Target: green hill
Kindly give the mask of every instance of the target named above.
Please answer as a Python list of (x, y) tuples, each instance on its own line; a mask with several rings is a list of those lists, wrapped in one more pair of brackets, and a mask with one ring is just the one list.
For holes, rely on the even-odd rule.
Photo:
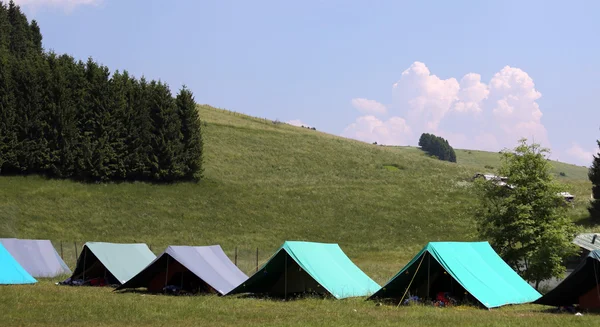
[[(382, 270), (380, 258), (390, 256), (405, 261), (428, 241), (453, 240), (471, 240), (476, 238), (471, 209), (474, 203), (470, 190), (469, 178), (475, 173), (497, 165), (498, 154), (475, 151), (457, 151), (458, 165), (429, 158), (417, 148), (376, 146), (286, 124), (246, 116), (206, 106), (201, 106), (205, 141), (206, 162), (205, 180), (199, 184), (153, 185), (141, 183), (87, 185), (69, 181), (49, 180), (39, 177), (0, 177), (0, 236), (43, 238), (71, 243), (88, 241), (145, 242), (158, 252), (170, 244), (220, 244), (231, 254), (236, 247), (249, 251), (258, 247), (262, 260), (286, 239), (337, 242), (353, 256), (375, 266), (380, 282), (400, 266), (396, 262)], [(586, 168), (560, 164), (558, 169), (567, 171), (566, 177), (561, 177), (568, 185), (568, 190), (577, 195), (577, 206), (572, 212), (574, 220), (583, 218), (590, 187), (585, 178)]]
[[(170, 244), (206, 245), (220, 243), (233, 259), (237, 248), (239, 265), (250, 274), (255, 268), (257, 247), (261, 263), (285, 240), (305, 240), (338, 243), (363, 270), (379, 283), (383, 283), (396, 272), (428, 241), (477, 239), (472, 210), (475, 203), (471, 193), (470, 179), (476, 172), (489, 171), (498, 164), (498, 154), (475, 151), (457, 151), (458, 164), (431, 159), (417, 148), (377, 146), (267, 120), (254, 118), (202, 105), (206, 158), (205, 180), (198, 184), (154, 185), (142, 183), (107, 184), (87, 184), (36, 177), (0, 177), (0, 236), (51, 239), (70, 265), (75, 261), (74, 241), (80, 246), (86, 241), (146, 242), (158, 253)], [(190, 326), (217, 320), (221, 325), (255, 324), (290, 325), (321, 325), (334, 317), (339, 324), (371, 323), (377, 325), (394, 325), (409, 314), (411, 321), (424, 325), (437, 325), (453, 321), (468, 324), (503, 325), (519, 322), (522, 315), (535, 315), (535, 324), (555, 319), (526, 306), (513, 313), (511, 308), (490, 315), (477, 309), (442, 311), (431, 308), (399, 310), (393, 307), (377, 307), (360, 299), (340, 302), (309, 300), (286, 304), (245, 299), (142, 297), (138, 294), (116, 295), (107, 290), (62, 288), (44, 281), (33, 288), (28, 286), (10, 287), (0, 303), (9, 313), (6, 321), (17, 325), (50, 324), (62, 325), (101, 324), (113, 325), (178, 323)], [(556, 172), (564, 171), (566, 176), (557, 175), (577, 197), (575, 208), (569, 211), (575, 221), (584, 219), (590, 190), (585, 168), (557, 163)]]

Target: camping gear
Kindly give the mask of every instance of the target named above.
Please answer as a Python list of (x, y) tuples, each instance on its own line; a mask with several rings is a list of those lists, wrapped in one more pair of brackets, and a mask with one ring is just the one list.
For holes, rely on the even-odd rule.
[(36, 240), (9, 238), (2, 238), (0, 242), (29, 274), (37, 278), (49, 278), (67, 274), (71, 274), (71, 271), (62, 259), (49, 240)]
[(296, 294), (314, 293), (324, 295), (330, 295), (338, 299), (369, 295), (376, 291), (380, 286), (365, 274), (347, 257), (338, 244), (333, 244), (293, 241), (286, 241), (260, 269), (246, 281), (227, 294), (250, 293), (263, 294), (287, 298), (289, 296)]
[[(142, 243), (128, 244), (97, 242), (87, 242), (84, 245), (78, 259), (76, 268), (71, 277), (61, 283), (64, 285), (90, 285), (92, 282), (97, 285), (120, 285), (124, 283), (143, 269), (156, 258), (147, 245)], [(96, 280), (103, 277), (104, 281)]]
[(217, 293), (221, 295), (225, 294), (243, 282), (248, 278), (227, 256), (219, 245), (211, 246), (170, 246), (150, 264), (127, 282), (120, 286), (116, 290), (145, 287), (150, 291), (163, 291), (170, 294), (179, 294), (183, 292), (194, 293), (205, 291)]
[(0, 284), (6, 285), (17, 284), (30, 284), (35, 283), (38, 281), (30, 275), (11, 255), (0, 242)]
[(574, 270), (574, 271), (552, 290), (533, 303), (554, 306), (566, 307), (578, 304), (581, 309), (600, 309), (600, 250), (593, 250), (586, 256)]
[[(509, 304), (525, 303), (534, 301), (542, 296), (534, 289), (503, 261), (487, 242), (431, 242), (420, 251), (402, 270), (388, 281), (383, 287), (370, 297), (370, 299), (380, 298), (397, 299), (399, 304), (409, 294), (429, 299), (435, 299), (434, 303), (445, 306), (461, 299), (466, 302), (474, 300), (487, 308), (491, 308)], [(452, 299), (448, 299), (448, 292), (452, 295)]]

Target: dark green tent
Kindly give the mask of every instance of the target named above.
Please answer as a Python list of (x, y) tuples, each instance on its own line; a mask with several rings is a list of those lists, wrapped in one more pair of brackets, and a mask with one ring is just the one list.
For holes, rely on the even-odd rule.
[(577, 304), (582, 308), (589, 309), (600, 309), (600, 291), (599, 287), (600, 277), (600, 250), (596, 250), (590, 252), (586, 258), (577, 266), (571, 274), (552, 290), (533, 303), (554, 306), (569, 306)]

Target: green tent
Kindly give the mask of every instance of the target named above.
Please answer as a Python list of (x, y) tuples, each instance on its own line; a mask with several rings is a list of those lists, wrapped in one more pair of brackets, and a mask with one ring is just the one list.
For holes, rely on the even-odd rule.
[(384, 286), (369, 298), (386, 298), (401, 301), (406, 300), (410, 296), (417, 296), (423, 299), (436, 299), (436, 294), (449, 292), (454, 299), (478, 302), (488, 308), (498, 307), (503, 305), (525, 303), (534, 301), (542, 296), (525, 281), (499, 257), (488, 242), (431, 242), (416, 255), (409, 263)]
[(249, 293), (264, 294), (271, 296), (281, 296), (285, 297), (297, 294), (308, 293), (314, 293), (333, 296), (338, 299), (350, 297), (363, 296), (372, 294), (381, 287), (360, 270), (345, 254), (337, 244), (331, 244), (295, 241), (286, 241), (270, 259), (250, 278), (227, 294)]
[(76, 268), (71, 277), (62, 283), (70, 285), (84, 285), (88, 284), (95, 285), (121, 285), (137, 274), (155, 259), (156, 255), (149, 249), (147, 245), (142, 243), (130, 244), (95, 242), (86, 242), (78, 259)]

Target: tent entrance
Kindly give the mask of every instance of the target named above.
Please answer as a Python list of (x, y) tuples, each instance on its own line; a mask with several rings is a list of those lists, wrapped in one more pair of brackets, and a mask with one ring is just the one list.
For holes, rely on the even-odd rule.
[(148, 283), (147, 290), (150, 292), (162, 292), (177, 295), (187, 293), (195, 294), (200, 293), (209, 293), (216, 294), (217, 292), (204, 281), (180, 263), (167, 254), (154, 264), (153, 275)]
[(61, 283), (68, 285), (83, 286), (96, 286), (119, 285), (120, 283), (113, 275), (86, 246), (80, 256), (75, 270), (71, 278)]
[(271, 297), (282, 298), (286, 299), (289, 298), (302, 296), (310, 294), (324, 296), (328, 296), (331, 294), (323, 287), (298, 264), (285, 250), (281, 250), (272, 258), (266, 266), (258, 272), (268, 277), (261, 280), (260, 284), (254, 285), (253, 293), (267, 295)]
[(402, 280), (406, 280), (409, 287), (401, 292), (397, 293), (399, 297), (392, 298), (395, 303), (405, 304), (411, 301), (415, 301), (423, 303), (432, 303), (435, 305), (447, 305), (457, 303), (473, 302), (478, 303), (444, 268), (429, 252), (425, 252), (412, 266), (403, 273)]

